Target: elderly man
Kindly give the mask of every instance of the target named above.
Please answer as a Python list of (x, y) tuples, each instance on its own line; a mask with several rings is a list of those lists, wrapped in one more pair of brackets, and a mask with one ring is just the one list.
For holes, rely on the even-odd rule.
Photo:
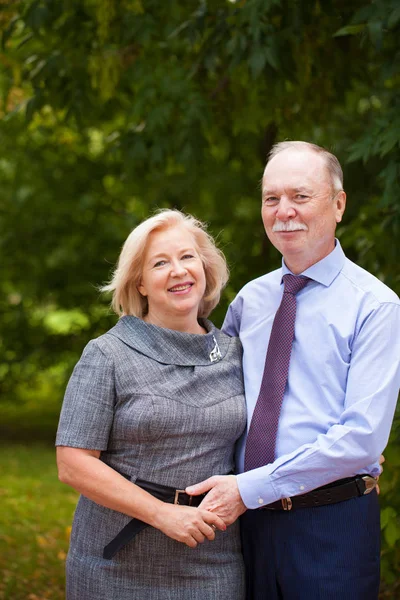
[(379, 280), (347, 259), (335, 235), (336, 226), (342, 219), (346, 203), (341, 166), (335, 156), (318, 146), (303, 142), (284, 142), (274, 146), (264, 172), (262, 187), (262, 218), (268, 239), (283, 255), (282, 267), (247, 284), (229, 307), (224, 326), (226, 332), (241, 339), (244, 351), (243, 362), (248, 414), (248, 430), (238, 449), (238, 475), (215, 477), (187, 489), (188, 493), (197, 494), (210, 490), (201, 506), (215, 511), (229, 524), (242, 514), (242, 537), (248, 584), (248, 600), (376, 600), (379, 588), (379, 510), (375, 485), (379, 470), (378, 459), (387, 442), (397, 399), (400, 375), (400, 303), (398, 297)]

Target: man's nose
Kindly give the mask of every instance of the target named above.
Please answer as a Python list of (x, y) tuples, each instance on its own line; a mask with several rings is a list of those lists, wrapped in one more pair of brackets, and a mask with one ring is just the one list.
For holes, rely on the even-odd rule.
[(292, 218), (296, 216), (296, 211), (294, 206), (290, 199), (286, 196), (282, 196), (279, 201), (277, 208), (276, 216), (279, 220), (284, 221)]

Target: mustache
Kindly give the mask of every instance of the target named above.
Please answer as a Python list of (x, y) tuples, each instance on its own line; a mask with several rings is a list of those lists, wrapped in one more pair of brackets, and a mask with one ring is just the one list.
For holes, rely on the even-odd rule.
[(303, 223), (298, 223), (294, 221), (290, 220), (286, 222), (281, 222), (283, 221), (276, 220), (272, 228), (273, 233), (274, 232), (287, 232), (303, 230), (304, 231), (308, 231), (308, 227)]

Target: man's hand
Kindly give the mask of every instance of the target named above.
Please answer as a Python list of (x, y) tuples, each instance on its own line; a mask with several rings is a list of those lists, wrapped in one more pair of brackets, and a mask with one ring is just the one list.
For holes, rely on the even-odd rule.
[(382, 474), (383, 470), (383, 463), (385, 462), (385, 458), (384, 455), (380, 455), (379, 460), (380, 470), (380, 474)]
[(247, 510), (241, 498), (235, 475), (228, 475), (226, 476), (214, 476), (195, 485), (190, 486), (185, 489), (186, 493), (190, 495), (197, 495), (208, 492), (205, 498), (201, 503), (199, 508), (205, 509), (218, 515), (224, 521), (227, 526), (233, 523), (242, 514)]
[[(383, 466), (382, 466), (385, 461), (385, 459), (384, 455), (380, 455), (379, 461), (380, 469), (380, 475), (377, 476), (377, 481), (379, 481), (379, 478), (380, 476), (383, 472)], [(377, 482), (376, 488), (377, 494), (380, 494), (380, 487), (378, 483)]]

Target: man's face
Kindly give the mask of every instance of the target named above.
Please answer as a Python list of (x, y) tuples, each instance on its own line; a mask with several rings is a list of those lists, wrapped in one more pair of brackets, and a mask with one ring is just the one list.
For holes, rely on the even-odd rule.
[(300, 273), (326, 256), (333, 250), (336, 225), (340, 222), (345, 208), (346, 195), (343, 191), (335, 192), (323, 157), (310, 150), (287, 149), (276, 155), (268, 164), (264, 172), (262, 188), (262, 217), (266, 233), (270, 241), (282, 254), (288, 267), (295, 273)]

